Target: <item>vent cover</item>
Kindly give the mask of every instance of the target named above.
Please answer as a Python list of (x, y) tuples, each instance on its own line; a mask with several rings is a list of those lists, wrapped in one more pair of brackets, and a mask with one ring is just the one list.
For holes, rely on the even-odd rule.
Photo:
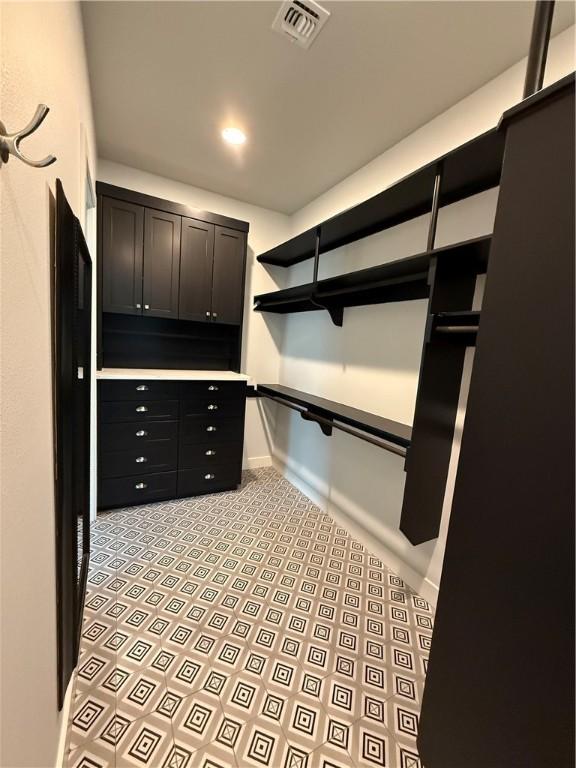
[(285, 35), (293, 42), (303, 48), (309, 48), (330, 16), (329, 12), (312, 0), (303, 1), (299, 0), (287, 0), (280, 8), (271, 28)]

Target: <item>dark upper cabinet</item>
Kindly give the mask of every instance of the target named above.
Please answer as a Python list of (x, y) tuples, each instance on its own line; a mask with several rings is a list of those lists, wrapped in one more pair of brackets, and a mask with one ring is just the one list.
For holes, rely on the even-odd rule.
[(126, 314), (141, 314), (142, 298), (143, 247), (144, 231), (144, 207), (103, 196), (102, 203), (102, 226), (101, 230), (102, 244), (101, 248), (102, 262), (102, 311)]
[(242, 320), (244, 285), (245, 235), (241, 232), (216, 225), (215, 230), (212, 290), (212, 319), (217, 322), (233, 324), (240, 324)]
[(199, 220), (182, 217), (182, 232), (180, 266), (179, 315), (180, 319), (196, 321), (210, 321), (212, 311), (212, 286), (214, 239), (214, 225)]
[(142, 296), (143, 314), (155, 317), (178, 318), (180, 261), (181, 217), (162, 211), (146, 208), (145, 213), (143, 263), (143, 292)]
[(241, 357), (246, 250), (248, 223), (104, 183), (98, 181), (98, 269), (97, 362), (99, 367), (194, 368), (209, 370), (239, 370)]

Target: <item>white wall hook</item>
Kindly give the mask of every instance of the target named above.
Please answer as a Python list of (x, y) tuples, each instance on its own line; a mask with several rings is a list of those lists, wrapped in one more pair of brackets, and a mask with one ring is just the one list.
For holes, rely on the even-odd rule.
[(3, 163), (7, 163), (10, 155), (15, 156), (28, 165), (34, 167), (45, 167), (55, 162), (57, 157), (50, 155), (40, 160), (32, 160), (23, 155), (19, 148), (20, 141), (35, 132), (45, 118), (49, 111), (49, 107), (43, 104), (39, 104), (33, 117), (27, 126), (21, 130), (11, 134), (7, 133), (4, 125), (0, 120), (0, 158)]

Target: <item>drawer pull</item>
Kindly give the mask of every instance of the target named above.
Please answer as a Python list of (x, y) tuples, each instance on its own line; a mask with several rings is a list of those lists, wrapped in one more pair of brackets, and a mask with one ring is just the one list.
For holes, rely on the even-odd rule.
[(216, 431), (216, 427), (214, 426), (208, 426), (206, 429), (207, 432), (212, 432)]
[(139, 430), (135, 433), (137, 437), (143, 437), (148, 435), (148, 432), (145, 430)]
[(216, 410), (218, 409), (218, 405), (214, 404), (209, 404), (207, 407), (208, 410)]
[(204, 477), (206, 480), (210, 480), (215, 478), (215, 475), (210, 473), (209, 473), (204, 476)]
[(149, 390), (149, 386), (145, 384), (141, 384), (140, 386), (139, 384), (136, 388), (137, 391), (147, 391)]
[(210, 449), (205, 452), (206, 457), (207, 456), (212, 456), (216, 455), (216, 451)]
[(209, 391), (218, 391), (219, 389), (219, 387), (215, 385), (210, 385), (208, 388)]
[(135, 484), (135, 489), (140, 490), (145, 489), (147, 488), (147, 484), (143, 482), (140, 482)]
[(136, 412), (146, 412), (148, 411), (148, 407), (146, 406), (139, 406), (136, 408)]
[(143, 463), (147, 462), (147, 458), (143, 456), (140, 456), (135, 459), (136, 464), (137, 463)]

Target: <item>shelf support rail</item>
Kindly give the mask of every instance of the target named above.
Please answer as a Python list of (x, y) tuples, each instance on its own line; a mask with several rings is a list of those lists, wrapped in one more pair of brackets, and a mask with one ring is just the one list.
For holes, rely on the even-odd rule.
[(434, 245), (436, 233), (439, 208), (440, 189), (441, 185), (443, 168), (443, 162), (437, 163), (433, 192), (431, 212), (431, 216), (429, 226), (427, 244), (427, 250), (430, 251), (434, 249)]
[(334, 325), (342, 328), (343, 322), (343, 307), (331, 306), (330, 304), (319, 301), (316, 296), (318, 280), (319, 263), (321, 232), (321, 226), (316, 227), (315, 246), (315, 250), (313, 270), (313, 291), (310, 300), (313, 304), (328, 312)]
[(339, 430), (404, 458), (407, 456), (407, 449), (403, 447), (383, 439), (375, 437), (333, 419), (329, 419), (312, 412), (308, 409), (283, 399), (264, 392), (258, 392), (259, 397), (264, 397), (300, 413), (303, 419), (315, 422), (319, 425), (325, 435), (330, 436), (333, 428)]
[(554, 9), (554, 0), (537, 0), (535, 8), (527, 66), (524, 86), (523, 99), (527, 98), (542, 89), (544, 77)]

